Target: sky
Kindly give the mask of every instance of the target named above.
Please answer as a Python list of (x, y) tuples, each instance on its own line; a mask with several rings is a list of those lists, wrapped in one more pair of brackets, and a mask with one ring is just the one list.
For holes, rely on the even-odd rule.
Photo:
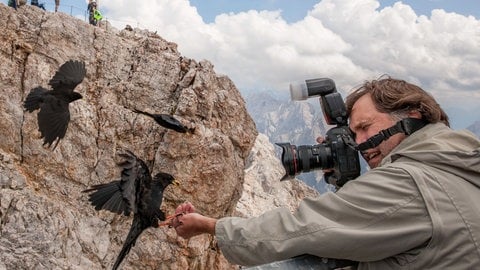
[[(288, 95), (289, 84), (307, 79), (326, 77), (333, 79), (343, 96), (366, 80), (375, 79), (385, 74), (417, 84), (433, 95), (450, 116), (452, 128), (460, 129), (480, 120), (480, 4), (475, 0), (406, 0), (402, 1), (382, 0), (163, 0), (138, 1), (114, 0), (105, 1), (99, 0), (99, 6), (105, 20), (118, 29), (123, 29), (126, 24), (156, 32), (166, 40), (177, 43), (179, 52), (184, 56), (200, 61), (207, 60), (214, 64), (216, 73), (228, 75), (243, 94), (253, 91), (267, 91), (284, 96)], [(61, 0), (61, 11), (85, 20), (86, 0)], [(53, 9), (54, 0), (44, 1), (48, 11)]]

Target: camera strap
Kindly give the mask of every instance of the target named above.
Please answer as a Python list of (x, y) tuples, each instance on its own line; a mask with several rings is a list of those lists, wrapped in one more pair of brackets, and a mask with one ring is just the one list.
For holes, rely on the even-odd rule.
[(377, 146), (384, 141), (395, 134), (402, 133), (406, 135), (410, 135), (416, 131), (424, 127), (428, 122), (424, 120), (415, 118), (406, 118), (399, 121), (393, 126), (387, 129), (382, 130), (377, 134), (371, 137), (366, 141), (358, 145), (357, 148), (358, 151), (364, 151), (368, 149), (373, 148)]

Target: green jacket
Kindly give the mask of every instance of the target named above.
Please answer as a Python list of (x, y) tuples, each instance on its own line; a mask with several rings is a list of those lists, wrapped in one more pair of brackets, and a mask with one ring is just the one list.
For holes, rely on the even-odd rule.
[(359, 269), (479, 269), (480, 259), (480, 140), (468, 131), (454, 131), (442, 124), (430, 124), (404, 139), (382, 162), (380, 166), (349, 182), (336, 193), (330, 192), (315, 198), (304, 199), (294, 213), (284, 208), (279, 208), (254, 218), (222, 218), (216, 224), (216, 237), (221, 251), (230, 262), (242, 265), (256, 265), (284, 259), (303, 254), (310, 254), (322, 257), (359, 261)]

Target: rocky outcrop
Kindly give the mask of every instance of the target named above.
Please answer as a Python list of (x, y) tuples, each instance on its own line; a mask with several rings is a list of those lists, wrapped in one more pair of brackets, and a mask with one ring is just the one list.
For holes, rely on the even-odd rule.
[[(208, 60), (199, 62), (181, 56), (175, 44), (167, 41), (154, 33), (139, 29), (119, 31), (107, 24), (96, 27), (62, 13), (49, 13), (29, 5), (21, 7), (16, 11), (0, 3), (0, 60), (2, 64), (0, 68), (0, 160), (0, 269), (103, 269), (111, 267), (122, 245), (130, 226), (132, 217), (119, 216), (105, 211), (96, 212), (89, 204), (83, 190), (90, 185), (109, 182), (119, 178), (120, 169), (115, 165), (115, 155), (119, 150), (127, 149), (144, 159), (153, 172), (164, 171), (174, 175), (181, 187), (167, 187), (162, 208), (167, 214), (173, 212), (176, 205), (185, 201), (192, 201), (201, 213), (215, 217), (239, 214), (236, 203), (245, 196), (245, 167), (263, 169), (257, 167), (252, 151), (257, 135), (254, 123), (246, 111), (244, 101), (229, 77), (217, 75)], [(213, 239), (208, 236), (201, 236), (186, 240), (177, 237), (172, 228), (147, 229), (139, 238), (122, 265), (123, 269), (234, 269), (214, 247)], [(31, 88), (38, 86), (48, 87), (48, 82), (60, 65), (70, 59), (85, 61), (87, 70), (86, 78), (76, 89), (84, 98), (70, 104), (71, 121), (66, 134), (55, 150), (44, 147), (38, 131), (36, 112), (30, 114), (22, 109), (22, 103)], [(135, 108), (151, 112), (172, 114), (184, 124), (195, 128), (194, 134), (182, 134), (159, 126), (152, 119), (131, 112)], [(301, 187), (292, 189), (289, 196), (294, 202), (307, 193), (308, 189), (297, 183)], [(268, 187), (274, 182), (263, 181), (261, 190), (254, 192), (274, 195), (277, 189)], [(262, 158), (266, 160), (274, 159), (267, 150)], [(264, 177), (276, 177), (276, 173)]]

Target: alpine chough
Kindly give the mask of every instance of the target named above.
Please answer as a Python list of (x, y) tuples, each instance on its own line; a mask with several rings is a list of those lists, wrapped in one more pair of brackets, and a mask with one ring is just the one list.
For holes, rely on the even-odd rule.
[(167, 114), (153, 114), (143, 111), (134, 108), (134, 112), (141, 114), (146, 115), (152, 118), (160, 125), (168, 129), (171, 129), (180, 133), (185, 133), (189, 132), (192, 133), (194, 132), (194, 128), (189, 128), (184, 125), (178, 120), (172, 116)]
[(24, 107), (29, 113), (39, 109), (37, 117), (39, 130), (43, 139), (43, 145), (51, 146), (56, 141), (53, 149), (55, 149), (61, 139), (65, 136), (70, 119), (69, 103), (82, 98), (82, 95), (74, 91), (75, 87), (82, 82), (86, 74), (85, 63), (80, 61), (69, 60), (60, 67), (49, 83), (53, 90), (46, 89), (40, 86), (33, 88), (27, 96), (24, 102)]
[(159, 221), (164, 221), (166, 218), (164, 212), (159, 208), (162, 202), (164, 189), (171, 184), (177, 184), (172, 175), (162, 172), (157, 173), (153, 178), (146, 164), (142, 160), (138, 158), (130, 151), (118, 154), (124, 160), (118, 164), (122, 168), (121, 175), (121, 179), (105, 184), (94, 185), (89, 189), (84, 190), (83, 192), (93, 192), (89, 194), (89, 200), (96, 210), (107, 210), (117, 214), (123, 214), (128, 217), (132, 213), (134, 214), (132, 225), (122, 248), (113, 267), (116, 270), (144, 230), (150, 227), (159, 227)]

